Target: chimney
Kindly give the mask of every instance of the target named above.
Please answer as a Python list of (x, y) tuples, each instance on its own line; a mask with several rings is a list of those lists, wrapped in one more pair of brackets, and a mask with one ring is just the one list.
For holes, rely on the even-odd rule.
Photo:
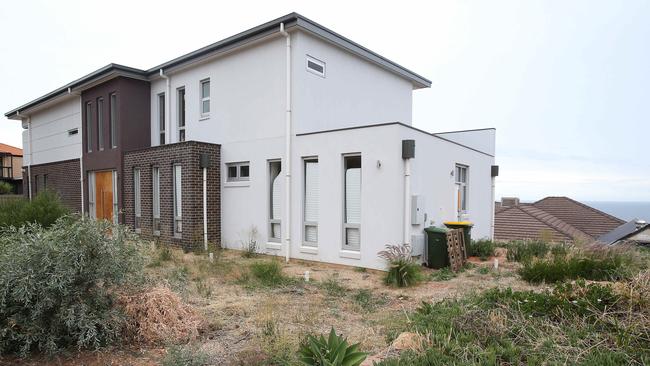
[(501, 206), (504, 207), (515, 207), (519, 205), (520, 201), (518, 197), (502, 197), (501, 200)]

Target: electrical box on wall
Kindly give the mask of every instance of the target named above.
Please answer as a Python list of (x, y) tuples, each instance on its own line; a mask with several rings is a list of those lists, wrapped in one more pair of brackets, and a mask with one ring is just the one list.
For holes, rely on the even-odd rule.
[(416, 225), (423, 224), (425, 220), (425, 207), (424, 196), (418, 195), (413, 195), (411, 198), (411, 224)]

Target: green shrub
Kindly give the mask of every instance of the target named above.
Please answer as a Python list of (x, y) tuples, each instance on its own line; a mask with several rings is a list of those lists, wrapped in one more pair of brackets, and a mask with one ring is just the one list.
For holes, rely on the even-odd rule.
[(20, 228), (12, 227), (5, 230), (0, 238), (0, 354), (17, 352), (24, 355), (35, 349), (51, 354), (69, 346), (81, 348), (97, 348), (117, 340), (123, 324), (123, 318), (119, 309), (114, 306), (116, 290), (124, 290), (142, 278), (143, 260), (139, 242), (127, 229), (102, 221), (65, 217), (56, 221), (48, 230), (37, 224), (28, 224)]
[(44, 227), (49, 227), (59, 218), (69, 213), (68, 209), (64, 207), (59, 198), (55, 193), (49, 191), (45, 191), (40, 193), (30, 201), (23, 199), (10, 200), (0, 203), (0, 228), (5, 227), (14, 226), (18, 227), (28, 223), (37, 223)]
[(337, 277), (332, 276), (325, 280), (321, 282), (321, 287), (324, 289), (328, 296), (333, 297), (342, 297), (347, 293), (348, 289), (344, 286), (340, 284)]
[(646, 364), (650, 357), (650, 350), (647, 345), (647, 335), (650, 331), (650, 324), (644, 314), (629, 312), (632, 308), (625, 298), (614, 291), (613, 287), (594, 283), (588, 284), (583, 280), (575, 283), (557, 285), (553, 290), (540, 292), (493, 289), (478, 295), (470, 295), (460, 299), (449, 299), (434, 303), (425, 302), (415, 311), (409, 314), (399, 329), (391, 330), (395, 333), (406, 331), (427, 335), (428, 346), (424, 352), (407, 351), (396, 357), (381, 361), (378, 365), (385, 366), (410, 365), (537, 365), (554, 364), (587, 365)]
[(438, 270), (437, 270), (431, 274), (431, 280), (436, 281), (447, 281), (457, 277), (457, 274), (452, 271), (450, 267), (444, 267)]
[(470, 256), (474, 256), (479, 257), (481, 261), (486, 261), (489, 257), (494, 256), (495, 250), (495, 245), (493, 241), (483, 239), (482, 240), (472, 241), (470, 245)]
[(11, 184), (7, 182), (3, 181), (0, 181), (0, 195), (10, 194), (13, 192), (13, 188)]
[(356, 291), (353, 297), (353, 301), (364, 311), (371, 311), (375, 309), (379, 306), (384, 304), (388, 301), (385, 296), (386, 295), (378, 297), (374, 296), (371, 290), (367, 289), (360, 289)]
[(633, 271), (633, 265), (626, 259), (624, 255), (614, 253), (600, 257), (591, 255), (585, 256), (581, 255), (569, 258), (559, 257), (534, 261), (526, 262), (519, 272), (522, 278), (527, 281), (533, 283), (539, 283), (541, 282), (552, 283), (575, 279), (602, 280), (618, 280), (627, 278), (631, 276)]
[(250, 264), (249, 269), (250, 275), (245, 273), (239, 281), (250, 287), (260, 286), (267, 287), (280, 287), (293, 284), (297, 282), (283, 274), (281, 264), (275, 260), (268, 261), (258, 261)]
[(327, 339), (322, 335), (317, 337), (310, 334), (300, 347), (299, 352), (300, 360), (304, 365), (313, 366), (359, 366), (366, 358), (368, 354), (357, 351), (359, 344), (348, 345), (347, 340), (341, 336), (336, 334), (334, 328), (332, 328)]
[(208, 355), (196, 347), (190, 346), (173, 346), (167, 349), (167, 353), (162, 362), (162, 366), (205, 366), (208, 362)]
[(513, 241), (506, 244), (507, 252), (507, 259), (510, 261), (527, 262), (536, 257), (541, 258), (545, 257), (550, 249), (549, 243), (542, 241)]
[(385, 283), (388, 285), (399, 287), (405, 287), (412, 286), (423, 280), (421, 266), (414, 261), (411, 255), (411, 247), (407, 244), (401, 245), (386, 245), (386, 250), (379, 252), (379, 256), (387, 261), (389, 265), (388, 271), (384, 279)]

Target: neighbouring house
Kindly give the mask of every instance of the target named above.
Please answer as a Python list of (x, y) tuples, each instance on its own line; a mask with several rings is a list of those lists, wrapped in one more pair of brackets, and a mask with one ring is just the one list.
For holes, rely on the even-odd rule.
[(599, 237), (598, 241), (605, 244), (614, 245), (622, 243), (631, 243), (643, 246), (650, 246), (650, 224), (642, 220), (634, 219)]
[(547, 197), (533, 203), (523, 203), (516, 197), (503, 197), (501, 202), (495, 202), (495, 224), (494, 239), (500, 241), (536, 239), (545, 239), (559, 241), (575, 241), (590, 242), (595, 241), (602, 235), (621, 225), (625, 221), (567, 197)]
[(13, 192), (11, 193), (22, 194), (22, 184), (23, 154), (22, 149), (12, 146), (6, 144), (0, 143), (0, 181), (7, 182), (12, 186)]
[(474, 222), (474, 237), (492, 237), (495, 164), (495, 129), (486, 129), (440, 133), (428, 133), (412, 126), (412, 92), (432, 85), (429, 80), (294, 12), (147, 70), (111, 64), (6, 113), (7, 118), (22, 121), (28, 176), (25, 195), (36, 195), (45, 176), (48, 188), (57, 190), (67, 205), (92, 217), (128, 224), (144, 237), (188, 248), (210, 242), (237, 249), (250, 240), (257, 241), (260, 251), (281, 256), (372, 268), (386, 268), (377, 254), (387, 244), (412, 243), (415, 255), (423, 253), (423, 227), (449, 220), (468, 219)]

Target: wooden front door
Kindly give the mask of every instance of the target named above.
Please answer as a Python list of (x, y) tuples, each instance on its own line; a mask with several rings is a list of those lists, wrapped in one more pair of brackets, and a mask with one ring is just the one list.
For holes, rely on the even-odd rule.
[(101, 172), (95, 172), (95, 191), (96, 195), (95, 199), (96, 205), (96, 219), (105, 219), (111, 221), (113, 220), (113, 171), (103, 171)]

